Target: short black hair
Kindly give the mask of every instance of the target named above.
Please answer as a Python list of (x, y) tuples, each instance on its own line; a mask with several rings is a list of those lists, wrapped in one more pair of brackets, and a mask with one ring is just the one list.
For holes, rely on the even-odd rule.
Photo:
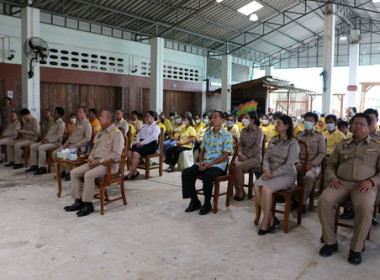
[(20, 110), (19, 114), (22, 116), (29, 115), (30, 114), (30, 110), (26, 108), (24, 108)]
[(115, 109), (115, 113), (118, 109), (119, 110), (124, 114), (124, 112), (122, 108), (119, 107)]
[(91, 112), (95, 115), (97, 115), (97, 110), (95, 108), (91, 108), (90, 110), (89, 108), (89, 112)]
[(59, 106), (57, 107), (55, 107), (54, 111), (56, 111), (60, 116), (61, 118), (63, 116), (65, 111), (64, 108), (63, 108)]
[(377, 110), (372, 108), (369, 108), (367, 109), (362, 113), (367, 114), (374, 114), (376, 117), (377, 120), (378, 116), (378, 112)]
[(139, 115), (138, 111), (135, 111), (135, 110), (130, 113), (133, 114), (137, 116)]
[(336, 125), (337, 121), (337, 119), (336, 115), (332, 114), (330, 114), (325, 117), (325, 121), (326, 123), (328, 119), (333, 119)]
[(206, 112), (201, 116), (204, 118), (207, 116), (209, 118), (210, 118), (210, 114)]
[[(151, 110), (150, 110), (145, 113), (151, 115), (154, 119), (156, 122), (158, 118), (157, 117), (157, 113), (155, 111)], [(132, 111), (132, 113), (135, 112), (137, 111)]]
[(215, 110), (217, 111), (212, 112), (214, 113), (218, 113), (221, 119), (224, 119), (224, 113), (221, 111)]
[(235, 115), (231, 114), (227, 114), (227, 118), (226, 116), (227, 120), (230, 116), (231, 118), (232, 116), (234, 123), (236, 119)]
[(77, 109), (80, 110), (78, 109), (83, 109), (84, 113), (87, 114), (88, 112), (88, 108), (84, 106), (81, 106)]
[(348, 128), (348, 122), (343, 120), (339, 120), (341, 121), (338, 121), (338, 128), (340, 127), (344, 127), (343, 126), (347, 128)]
[(316, 124), (318, 121), (318, 115), (316, 113), (310, 112), (308, 112), (304, 114), (304, 118), (308, 117), (312, 117), (314, 120)]
[(287, 115), (283, 114), (281, 114), (279, 118), (284, 124), (284, 125), (288, 125), (288, 128), (286, 132), (287, 138), (290, 139), (294, 138), (293, 129), (293, 123), (291, 117)]
[(372, 121), (368, 114), (366, 113), (357, 113), (359, 114), (355, 114), (351, 119), (352, 123), (351, 121), (352, 124), (356, 118), (365, 118), (367, 121), (368, 126), (370, 126), (372, 122)]

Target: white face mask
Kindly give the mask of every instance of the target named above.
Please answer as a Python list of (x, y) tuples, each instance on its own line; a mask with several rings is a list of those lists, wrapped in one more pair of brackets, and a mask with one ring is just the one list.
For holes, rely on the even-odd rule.
[(263, 119), (262, 122), (263, 125), (268, 125), (268, 121), (269, 122), (267, 119)]
[(70, 121), (71, 123), (75, 123), (76, 122), (76, 118), (71, 118)]
[(188, 126), (188, 120), (184, 120), (183, 122), (182, 120), (182, 124), (186, 126), (187, 124)]
[(198, 124), (202, 121), (199, 119), (197, 119), (196, 122)]
[(244, 125), (244, 126), (248, 126), (250, 122), (248, 119), (244, 118), (243, 117), (242, 122)]
[(335, 128), (335, 124), (333, 123), (327, 123), (326, 125), (326, 129), (329, 131), (333, 131)]
[(296, 128), (298, 124), (297, 120), (296, 122), (295, 120), (293, 123), (293, 128)]

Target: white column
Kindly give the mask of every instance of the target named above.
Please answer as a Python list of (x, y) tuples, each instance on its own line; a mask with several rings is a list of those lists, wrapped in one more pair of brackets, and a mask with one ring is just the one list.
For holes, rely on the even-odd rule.
[(209, 83), (209, 80), (207, 80), (207, 57), (204, 57), (203, 74), (204, 72), (202, 85), (201, 100), (201, 114), (205, 113), (206, 111), (206, 102), (207, 94), (206, 96), (207, 87), (207, 83)]
[(232, 56), (230, 55), (223, 55), (222, 58), (222, 81), (221, 102), (221, 111), (230, 113), (231, 111), (231, 84), (232, 70), (231, 72), (232, 66)]
[(151, 66), (150, 64), (151, 69), (150, 86), (150, 109), (155, 111), (159, 113), (163, 111), (163, 77), (164, 55), (164, 44), (165, 42), (163, 38), (155, 38), (151, 39)]
[(26, 40), (32, 37), (40, 37), (40, 10), (35, 8), (28, 7), (24, 7), (21, 11), (21, 16), (22, 22), (21, 26), (22, 56), (22, 108), (28, 108), (33, 116), (40, 120), (40, 63), (34, 63), (34, 74), (32, 78), (28, 78), (28, 71), (30, 71), (30, 60), (25, 56), (23, 48)]
[(359, 107), (360, 101), (360, 94), (357, 94), (358, 84), (358, 79), (357, 74), (359, 63), (359, 46), (360, 30), (354, 29), (350, 31), (349, 46), (349, 83), (347, 88), (348, 94), (347, 102), (347, 106), (352, 107)]
[(266, 66), (265, 69), (265, 76), (272, 76), (272, 72), (273, 68), (272, 66)]
[(335, 31), (335, 14), (334, 16), (335, 8), (335, 4), (326, 4), (325, 7), (324, 32), (324, 69), (325, 76), (321, 78), (326, 80), (323, 84), (322, 107), (322, 113), (331, 113), (333, 100), (332, 97), (332, 83), (333, 79), (334, 57)]

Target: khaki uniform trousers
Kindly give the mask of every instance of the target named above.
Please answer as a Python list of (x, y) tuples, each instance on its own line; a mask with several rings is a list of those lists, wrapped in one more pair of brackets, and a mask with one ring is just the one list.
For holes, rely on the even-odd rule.
[(37, 164), (39, 168), (44, 167), (46, 168), (46, 152), (49, 150), (55, 149), (59, 146), (58, 145), (50, 143), (43, 144), (40, 142), (36, 143), (35, 143), (30, 146), (30, 165), (33, 166), (37, 166)]
[[(6, 145), (8, 143), (12, 141), (13, 141), (15, 140), (10, 137), (6, 137), (1, 139), (0, 140), (0, 146), (2, 145)], [(3, 152), (2, 154), (0, 150), (0, 160), (4, 160), (4, 157)]]
[(336, 233), (334, 232), (335, 218), (335, 210), (339, 204), (350, 199), (353, 205), (355, 213), (354, 224), (354, 232), (351, 240), (350, 249), (356, 252), (361, 252), (363, 244), (366, 238), (372, 224), (373, 207), (378, 187), (376, 186), (366, 192), (358, 192), (356, 189), (357, 182), (342, 181), (342, 185), (340, 189), (335, 189), (328, 187), (324, 190), (318, 201), (318, 211), (319, 217), (322, 227), (322, 232), (324, 240), (327, 245), (331, 245), (336, 243)]
[[(95, 179), (107, 175), (107, 167), (103, 165), (99, 165), (94, 168), (90, 168), (88, 164), (84, 164), (71, 170), (70, 174), (71, 178), (72, 185), (71, 194), (74, 199), (81, 199), (81, 191), (83, 180), (84, 182), (84, 187), (82, 199), (83, 202), (92, 202), (94, 195), (96, 186), (95, 183)], [(111, 169), (111, 173), (113, 174), (117, 172), (119, 168), (119, 164), (114, 164)]]
[(306, 172), (304, 180), (305, 180), (303, 203), (304, 204), (306, 203), (312, 189), (315, 182), (316, 177), (320, 174), (321, 170), (321, 168), (320, 166), (316, 166)]
[(22, 164), (22, 154), (23, 152), (22, 147), (25, 146), (35, 143), (35, 141), (34, 140), (30, 140), (18, 139), (19, 140), (15, 140), (7, 144), (7, 152), (8, 162), (15, 162), (15, 164)]

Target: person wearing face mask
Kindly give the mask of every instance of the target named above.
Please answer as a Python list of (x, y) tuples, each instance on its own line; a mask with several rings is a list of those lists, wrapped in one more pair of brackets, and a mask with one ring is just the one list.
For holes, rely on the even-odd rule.
[(182, 119), (182, 123), (183, 127), (180, 132), (179, 137), (177, 141), (175, 146), (168, 148), (166, 154), (165, 163), (169, 165), (168, 172), (172, 172), (178, 160), (180, 153), (186, 150), (191, 150), (193, 147), (193, 143), (196, 136), (196, 132), (194, 128), (191, 124), (192, 116), (190, 112), (186, 112)]
[(260, 167), (262, 159), (262, 152), (261, 154), (263, 134), (260, 128), (256, 126), (257, 119), (257, 115), (255, 111), (251, 111), (245, 115), (242, 121), (245, 127), (241, 132), (239, 143), (239, 148), (237, 157), (235, 163), (234, 171), (232, 175), (233, 177), (233, 183), (235, 190), (235, 195), (233, 198), (238, 201), (242, 201), (245, 197), (244, 186), (244, 173), (248, 172), (251, 169)]
[(260, 125), (260, 127), (263, 133), (266, 137), (266, 147), (268, 146), (269, 140), (277, 135), (277, 133), (274, 126), (269, 119), (269, 116), (264, 114), (262, 117), (262, 121)]
[[(196, 161), (198, 160), (198, 156), (201, 144), (202, 143), (205, 132), (209, 129), (209, 115), (208, 113), (204, 113), (202, 116), (202, 120), (199, 121), (199, 125), (195, 127), (196, 132), (196, 136), (194, 144), (194, 149), (193, 147), (194, 153), (194, 161)], [(197, 124), (197, 119), (196, 122)]]
[(339, 131), (336, 127), (337, 123), (337, 119), (335, 115), (331, 114), (330, 114), (325, 117), (326, 126), (326, 131), (322, 132), (325, 137), (327, 141), (327, 150), (326, 154), (329, 156), (333, 151), (338, 143), (342, 141), (345, 137), (343, 133)]
[(160, 119), (162, 124), (164, 124), (165, 128), (165, 135), (167, 136), (172, 132), (173, 128), (171, 124), (171, 121), (170, 120), (166, 118), (166, 116), (164, 112), (163, 111), (160, 115)]
[(298, 123), (297, 117), (293, 116), (292, 119), (293, 125), (293, 129), (294, 131), (293, 132), (295, 136), (298, 132), (300, 132), (301, 129), (299, 128)]
[(173, 130), (169, 135), (168, 139), (164, 141), (164, 155), (166, 158), (167, 152), (167, 151), (170, 147), (174, 147), (175, 146), (180, 134), (180, 132), (184, 126), (182, 123), (182, 117), (181, 115), (177, 115), (174, 119), (174, 123)]
[(230, 114), (228, 114), (227, 117), (227, 119), (224, 125), (224, 127), (232, 136), (237, 138), (238, 140), (240, 137), (240, 131), (238, 126), (235, 122), (235, 118), (234, 115)]
[[(316, 177), (320, 174), (321, 170), (321, 163), (326, 154), (325, 139), (322, 133), (315, 129), (315, 126), (318, 120), (317, 114), (310, 112), (306, 112), (304, 119), (304, 124), (305, 130), (297, 133), (296, 136), (297, 140), (302, 140), (308, 144), (309, 160), (306, 165), (305, 184), (304, 190), (303, 205), (303, 212), (307, 211), (306, 210), (305, 203), (306, 203), (314, 184)], [(297, 170), (300, 171), (302, 168), (302, 163), (305, 157), (305, 151), (301, 145), (300, 156), (300, 161), (296, 165)], [(299, 202), (293, 201), (292, 205), (295, 209)]]

